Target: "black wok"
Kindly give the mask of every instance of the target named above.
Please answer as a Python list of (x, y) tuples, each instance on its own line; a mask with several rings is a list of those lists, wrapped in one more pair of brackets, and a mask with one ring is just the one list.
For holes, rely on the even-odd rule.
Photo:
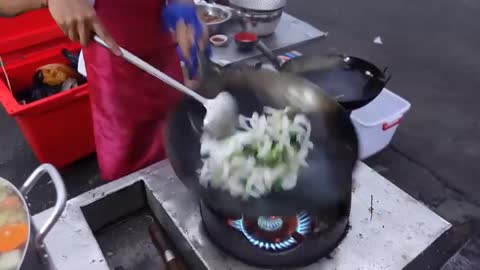
[[(182, 182), (203, 200), (210, 208), (226, 215), (237, 216), (241, 214), (256, 216), (267, 215), (293, 215), (302, 210), (331, 211), (341, 205), (348, 209), (350, 205), (352, 173), (358, 157), (358, 144), (356, 134), (348, 115), (334, 100), (330, 98), (316, 85), (306, 80), (290, 74), (282, 74), (264, 70), (260, 71), (244, 70), (240, 72), (233, 70), (228, 70), (223, 74), (221, 82), (223, 88), (230, 92), (237, 100), (241, 114), (249, 116), (255, 111), (261, 112), (264, 105), (276, 108), (284, 108), (288, 105), (293, 108), (306, 114), (312, 124), (312, 132), (311, 139), (315, 146), (308, 158), (309, 168), (304, 169), (300, 174), (297, 186), (289, 191), (273, 192), (258, 199), (244, 200), (232, 197), (228, 192), (213, 188), (206, 188), (198, 183), (198, 171), (202, 164), (200, 154), (200, 138), (202, 130), (202, 123), (205, 112), (201, 104), (191, 99), (184, 100), (170, 115), (165, 136), (166, 151), (175, 172)], [(208, 97), (216, 96), (215, 91), (204, 90), (202, 94)]]
[(357, 109), (366, 105), (379, 95), (392, 76), (386, 77), (385, 73), (387, 69), (381, 70), (371, 63), (365, 60), (356, 57), (337, 54), (309, 56), (302, 56), (294, 58), (283, 63), (259, 40), (255, 45), (280, 72), (293, 73), (303, 77), (318, 85), (329, 94), (333, 98), (349, 111)]

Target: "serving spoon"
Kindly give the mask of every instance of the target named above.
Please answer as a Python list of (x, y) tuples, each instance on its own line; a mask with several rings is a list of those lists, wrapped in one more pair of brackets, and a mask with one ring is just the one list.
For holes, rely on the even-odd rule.
[[(234, 132), (238, 122), (238, 107), (237, 103), (231, 94), (225, 91), (221, 92), (213, 99), (209, 99), (204, 97), (182, 84), (172, 78), (123, 48), (120, 49), (122, 56), (125, 60), (164, 82), (179, 91), (193, 98), (202, 104), (206, 110), (206, 114), (203, 121), (204, 126), (203, 128), (206, 133), (215, 138), (220, 139), (230, 135)], [(110, 49), (108, 45), (99, 36), (95, 35), (93, 40), (107, 49)]]

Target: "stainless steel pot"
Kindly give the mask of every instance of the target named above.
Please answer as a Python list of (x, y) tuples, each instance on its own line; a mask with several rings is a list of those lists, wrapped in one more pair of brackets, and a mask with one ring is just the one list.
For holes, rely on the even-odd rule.
[[(14, 268), (6, 268), (9, 269), (20, 269), (22, 270), (37, 269), (43, 265), (48, 270), (49, 258), (44, 243), (44, 239), (58, 220), (65, 208), (67, 199), (66, 189), (62, 178), (56, 169), (51, 164), (43, 164), (34, 171), (19, 190), (8, 181), (0, 177), (0, 186), (6, 187), (11, 192), (21, 201), (22, 207), (23, 212), (28, 226), (28, 233), (27, 242), (12, 252), (4, 253), (0, 254), (0, 256), (10, 256), (11, 261), (10, 266)], [(25, 200), (28, 194), (44, 174), (49, 174), (55, 189), (57, 198), (52, 214), (43, 225), (38, 232), (33, 226), (27, 204)]]
[(210, 35), (222, 33), (224, 27), (227, 22), (232, 18), (232, 14), (231, 9), (225, 6), (214, 4), (204, 3), (200, 3), (196, 5), (197, 11), (200, 15), (204, 14), (217, 17), (222, 19), (215, 22), (206, 23)]
[(255, 33), (257, 36), (262, 37), (270, 35), (274, 33), (280, 21), (281, 17), (283, 13), (283, 9), (278, 10), (265, 12), (251, 11), (239, 11), (237, 10), (240, 21), (245, 31)]
[(261, 37), (263, 36), (267, 36), (273, 33), (279, 24), (286, 2), (285, 0), (230, 0), (230, 6), (236, 10), (236, 14), (239, 18), (242, 25), (245, 31), (251, 32)]

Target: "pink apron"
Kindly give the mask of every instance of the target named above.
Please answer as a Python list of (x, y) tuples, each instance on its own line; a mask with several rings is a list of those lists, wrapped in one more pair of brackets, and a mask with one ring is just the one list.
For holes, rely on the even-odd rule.
[[(93, 43), (84, 49), (84, 54), (90, 90), (97, 155), (101, 176), (105, 180), (114, 180), (164, 159), (165, 155), (163, 144), (163, 131), (167, 114), (172, 107), (179, 101), (182, 95), (162, 82), (125, 61), (98, 45)], [(175, 45), (170, 34), (163, 29), (161, 21), (161, 14), (164, 0), (97, 0), (95, 6), (99, 17), (118, 44), (164, 72), (178, 81), (182, 81), (183, 77)]]

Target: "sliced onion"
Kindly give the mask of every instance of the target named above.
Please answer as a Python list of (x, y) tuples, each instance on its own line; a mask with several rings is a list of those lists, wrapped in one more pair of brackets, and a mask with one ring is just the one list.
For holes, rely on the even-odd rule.
[[(239, 116), (239, 130), (229, 138), (218, 141), (204, 134), (201, 140), (201, 153), (203, 157), (203, 165), (199, 172), (200, 183), (206, 187), (213, 186), (230, 192), (231, 196), (237, 196), (247, 199), (251, 197), (258, 198), (272, 191), (273, 186), (280, 180), (280, 186), (284, 191), (296, 187), (299, 169), (308, 166), (307, 159), (309, 151), (314, 145), (309, 139), (311, 131), (310, 123), (305, 115), (298, 114), (292, 119), (287, 116), (288, 109), (281, 110), (265, 107), (263, 115), (254, 112), (250, 118)], [(273, 155), (273, 151), (279, 151), (282, 155), (283, 162), (278, 162), (273, 165), (265, 166), (261, 160), (266, 160)], [(290, 136), (293, 132), (300, 147), (297, 149), (292, 145)], [(251, 153), (247, 155), (243, 150), (247, 146), (255, 148), (255, 157)]]

